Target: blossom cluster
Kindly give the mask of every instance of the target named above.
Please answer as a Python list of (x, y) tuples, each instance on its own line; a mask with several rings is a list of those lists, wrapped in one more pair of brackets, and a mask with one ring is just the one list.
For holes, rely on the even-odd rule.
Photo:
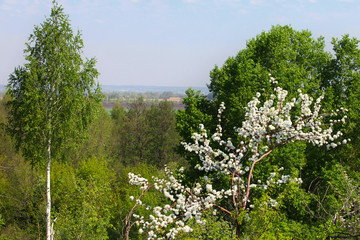
[[(146, 231), (148, 235), (148, 239), (163, 239), (157, 235), (156, 230), (164, 228), (173, 223), (173, 227), (169, 229), (166, 235), (167, 238), (174, 239), (176, 235), (179, 231), (188, 232), (192, 231), (192, 229), (184, 223), (189, 219), (195, 218), (197, 223), (201, 224), (205, 224), (205, 222), (201, 220), (201, 213), (204, 208), (210, 208), (219, 199), (224, 198), (225, 195), (229, 196), (233, 193), (226, 193), (223, 191), (217, 191), (213, 189), (211, 185), (207, 185), (206, 190), (208, 194), (204, 197), (199, 194), (204, 190), (200, 184), (198, 184), (192, 189), (183, 187), (180, 180), (174, 177), (172, 172), (167, 168), (165, 168), (165, 172), (167, 173), (168, 179), (153, 178), (154, 184), (153, 183), (154, 188), (164, 193), (164, 196), (168, 198), (174, 204), (170, 205), (167, 204), (163, 207), (158, 206), (152, 209), (152, 214), (150, 215), (148, 220), (144, 220), (144, 216), (133, 215), (137, 220), (137, 224), (141, 226), (139, 233)], [(142, 176), (129, 173), (130, 183), (143, 186), (148, 183), (146, 181), (138, 182), (139, 179), (143, 180)], [(145, 206), (141, 201), (141, 205)], [(131, 196), (132, 200), (135, 199)]]
[[(241, 209), (248, 211), (255, 207), (251, 202), (251, 191), (256, 188), (265, 190), (270, 186), (276, 186), (290, 182), (301, 184), (301, 179), (292, 177), (271, 172), (267, 180), (262, 184), (260, 180), (254, 181), (253, 172), (255, 165), (271, 153), (275, 148), (293, 141), (306, 141), (317, 146), (335, 147), (347, 143), (349, 139), (340, 140), (341, 132), (334, 133), (332, 127), (334, 123), (345, 121), (346, 116), (332, 121), (328, 124), (324, 124), (326, 115), (334, 117), (340, 112), (336, 111), (329, 114), (320, 113), (323, 94), (315, 100), (298, 89), (299, 97), (287, 101), (288, 92), (280, 87), (274, 87), (274, 93), (267, 97), (267, 100), (261, 103), (260, 99), (262, 95), (258, 92), (254, 98), (247, 104), (245, 118), (240, 127), (236, 128), (235, 131), (241, 140), (234, 145), (232, 139), (223, 139), (221, 123), (221, 117), (226, 108), (223, 102), (220, 106), (218, 112), (219, 123), (215, 132), (210, 138), (204, 125), (200, 124), (198, 133), (192, 135), (193, 143), (181, 143), (187, 151), (196, 153), (199, 157), (201, 163), (195, 168), (209, 173), (214, 172), (228, 177), (232, 180), (227, 189), (215, 190), (210, 177), (205, 176), (205, 187), (197, 182), (191, 189), (184, 186), (179, 178), (175, 178), (170, 170), (166, 169), (168, 179), (153, 178), (155, 189), (162, 191), (172, 204), (153, 208), (150, 219), (146, 220), (138, 215), (137, 223), (140, 227), (139, 233), (147, 232), (148, 239), (163, 238), (156, 235), (159, 229), (167, 229), (167, 234), (163, 237), (174, 239), (179, 231), (190, 232), (191, 228), (185, 224), (188, 219), (195, 218), (198, 223), (205, 223), (201, 219), (202, 211), (214, 207), (231, 215), (235, 213), (231, 210), (227, 210), (218, 204), (222, 198), (230, 198), (237, 215)], [(130, 183), (140, 185), (143, 189), (149, 186), (148, 181), (140, 176), (129, 173)], [(270, 198), (268, 205), (273, 208), (278, 206), (276, 200)], [(270, 77), (270, 82), (276, 84), (275, 78)], [(341, 109), (342, 113), (348, 110)], [(279, 173), (284, 169), (280, 167)]]

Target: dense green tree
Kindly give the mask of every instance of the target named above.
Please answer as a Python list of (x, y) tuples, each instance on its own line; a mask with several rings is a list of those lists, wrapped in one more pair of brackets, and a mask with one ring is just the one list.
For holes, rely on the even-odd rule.
[(64, 14), (62, 7), (54, 1), (50, 16), (39, 26), (35, 26), (34, 33), (30, 35), (25, 52), (26, 62), (24, 66), (15, 68), (14, 73), (9, 76), (8, 92), (11, 98), (9, 102), (9, 120), (8, 125), (15, 142), (17, 149), (21, 149), (24, 156), (34, 164), (47, 165), (47, 205), (46, 209), (47, 239), (51, 239), (51, 223), (50, 212), (51, 208), (50, 187), (50, 169), (52, 157), (57, 159), (69, 145), (75, 143), (82, 138), (82, 134), (94, 117), (94, 113), (102, 96), (99, 87), (94, 80), (98, 75), (95, 65), (95, 59), (83, 61), (81, 57), (83, 45), (80, 33), (74, 34), (71, 28), (68, 16)]
[(343, 107), (349, 109), (348, 120), (344, 128), (345, 135), (352, 139), (352, 143), (347, 145), (343, 148), (336, 151), (334, 157), (347, 164), (353, 169), (359, 172), (360, 170), (360, 152), (357, 150), (360, 145), (360, 92), (360, 57), (359, 40), (355, 38), (350, 38), (349, 35), (345, 35), (340, 39), (334, 39), (332, 40), (334, 56), (328, 64), (323, 74), (322, 87), (326, 92), (326, 97), (325, 101), (327, 109), (339, 108)]
[[(111, 202), (115, 185), (113, 180), (114, 170), (106, 163), (110, 160), (104, 158), (106, 154), (111, 123), (108, 114), (104, 111), (102, 115), (93, 122), (88, 130), (91, 137), (77, 148), (67, 153), (70, 161), (57, 161), (52, 163), (52, 175), (51, 179), (52, 193), (52, 214), (56, 221), (54, 227), (56, 239), (67, 239), (81, 236), (87, 239), (106, 239), (107, 231), (111, 228), (109, 220), (115, 215), (110, 213), (108, 209), (113, 208), (114, 202)], [(42, 211), (46, 204), (45, 200), (46, 178), (43, 170), (31, 167), (30, 163), (14, 152), (12, 141), (4, 130), (0, 136), (1, 145), (0, 154), (0, 214), (4, 223), (0, 228), (0, 239), (33, 239), (44, 238), (45, 226), (45, 220)], [(0, 104), (0, 121), (6, 121), (6, 110)]]
[(108, 113), (104, 108), (100, 108), (99, 112), (93, 122), (89, 126), (85, 133), (88, 137), (80, 144), (75, 148), (67, 149), (65, 157), (75, 166), (79, 165), (84, 159), (87, 159), (95, 156), (96, 157), (103, 159), (107, 161), (110, 161), (112, 157), (112, 147), (114, 126), (112, 122), (111, 118)]
[[(315, 40), (309, 31), (297, 31), (289, 26), (273, 26), (269, 32), (263, 32), (247, 42), (246, 48), (240, 50), (236, 56), (228, 58), (221, 68), (217, 66), (211, 71), (209, 89), (212, 94), (213, 100), (189, 90), (184, 100), (185, 108), (177, 113), (177, 127), (181, 136), (184, 141), (189, 141), (192, 132), (197, 131), (199, 123), (203, 123), (210, 132), (214, 132), (217, 122), (217, 109), (221, 102), (225, 103), (226, 108), (222, 115), (223, 131), (223, 139), (230, 138), (240, 140), (233, 132), (234, 127), (239, 127), (243, 121), (246, 105), (257, 92), (266, 93), (261, 98), (266, 98), (273, 93), (269, 83), (270, 73), (278, 82), (279, 86), (289, 91), (288, 98), (292, 98), (299, 88), (311, 96), (316, 97), (325, 92), (324, 109), (328, 112), (344, 107), (349, 109), (348, 120), (341, 128), (335, 125), (335, 130), (342, 130), (345, 136), (352, 139), (351, 143), (330, 151), (324, 147), (319, 149), (303, 143), (289, 144), (278, 149), (267, 159), (265, 164), (255, 170), (257, 177), (268, 171), (273, 167), (280, 166), (285, 166), (285, 173), (301, 177), (304, 181), (301, 191), (309, 191), (305, 194), (313, 194), (310, 184), (317, 185), (317, 196), (327, 195), (327, 199), (336, 199), (340, 201), (335, 191), (327, 191), (337, 180), (324, 178), (336, 163), (340, 163), (355, 175), (359, 173), (359, 139), (359, 133), (360, 67), (359, 41), (346, 35), (339, 39), (333, 39), (333, 53), (325, 51), (325, 40), (321, 37)], [(309, 226), (319, 224), (325, 220), (313, 216), (308, 217), (305, 212), (317, 207), (319, 203), (310, 198), (300, 204), (299, 198), (282, 202), (281, 217), (284, 221), (292, 224), (305, 223)], [(198, 159), (188, 156), (190, 168), (187, 174), (190, 183), (199, 176), (191, 169), (198, 163)], [(284, 209), (295, 209), (288, 212)]]
[(175, 112), (171, 103), (166, 101), (155, 103), (150, 106), (140, 98), (130, 104), (128, 110), (126, 110), (118, 104), (114, 105), (111, 115), (114, 124), (112, 141), (113, 147), (114, 157), (120, 160), (125, 164), (135, 165), (140, 162), (153, 164), (161, 168), (166, 164), (170, 162), (176, 162), (180, 160), (180, 156), (176, 153), (175, 149), (179, 140), (179, 135), (176, 131), (176, 125)]
[(84, 160), (75, 167), (59, 162), (56, 163), (53, 168), (56, 171), (53, 178), (53, 184), (54, 188), (53, 195), (54, 206), (53, 215), (57, 217), (56, 224), (54, 227), (56, 239), (108, 239), (107, 232), (110, 227), (111, 229), (110, 220), (112, 217), (110, 210), (112, 208), (113, 192), (110, 186), (114, 185), (114, 171), (108, 167), (107, 161), (103, 159), (94, 157)]
[[(223, 133), (224, 137), (236, 139), (233, 129), (240, 126), (244, 118), (246, 104), (255, 96), (256, 92), (264, 92), (262, 100), (273, 93), (269, 80), (269, 74), (278, 81), (278, 85), (289, 92), (289, 98), (293, 98), (297, 89), (301, 88), (305, 92), (314, 96), (319, 94), (320, 83), (322, 71), (330, 59), (330, 54), (324, 51), (325, 43), (323, 38), (314, 39), (309, 31), (297, 31), (288, 26), (274, 26), (270, 31), (261, 33), (255, 38), (247, 42), (246, 48), (238, 52), (237, 56), (228, 58), (221, 68), (217, 66), (211, 71), (209, 89), (213, 96), (212, 100), (188, 90), (187, 96), (184, 100), (185, 110), (177, 113), (177, 124), (181, 137), (188, 142), (192, 132), (197, 131), (199, 122), (205, 124), (210, 131), (214, 133), (217, 123), (217, 109), (221, 102), (225, 103), (226, 108), (221, 119), (224, 125)], [(288, 146), (278, 150), (279, 154), (275, 154), (271, 158), (274, 165), (280, 162), (287, 167), (286, 171), (293, 172), (295, 167), (304, 164), (305, 148), (303, 143), (297, 143), (298, 147)], [(190, 162), (193, 167), (198, 163), (197, 159), (191, 158)], [(293, 156), (284, 155), (285, 151)], [(296, 151), (296, 158), (292, 153)], [(277, 156), (281, 155), (280, 160)]]
[(142, 162), (147, 161), (147, 157), (149, 156), (149, 148), (147, 147), (150, 142), (151, 137), (146, 115), (148, 111), (148, 107), (142, 98), (140, 98), (130, 104), (127, 112), (125, 113), (123, 109), (119, 106), (115, 105), (114, 109), (114, 113), (111, 114), (115, 124), (113, 134), (115, 149), (114, 147), (115, 154), (123, 163), (128, 164), (134, 165), (141, 160)]
[(3, 228), (0, 231), (0, 240), (2, 236), (5, 239), (29, 239), (42, 238), (44, 237), (43, 233), (45, 229), (45, 223), (42, 211), (46, 204), (45, 200), (46, 180), (43, 175), (36, 170), (32, 168), (28, 162), (25, 162), (23, 158), (19, 157), (19, 158), (6, 159), (7, 169), (0, 172), (0, 213), (3, 217), (5, 223)]
[(118, 122), (116, 123), (120, 123), (124, 122), (125, 114), (125, 110), (119, 103), (115, 103), (112, 109), (111, 113), (111, 117), (113, 120), (117, 120)]
[(267, 94), (271, 94), (271, 87), (269, 81), (269, 74), (277, 80), (279, 86), (285, 89), (289, 92), (289, 98), (293, 97), (299, 87), (309, 94), (315, 95), (319, 90), (322, 71), (330, 59), (330, 54), (324, 51), (325, 43), (323, 38), (314, 39), (309, 31), (297, 31), (288, 26), (274, 26), (270, 31), (261, 33), (255, 38), (247, 42), (246, 48), (238, 52), (237, 56), (228, 58), (221, 68), (217, 66), (211, 71), (209, 89), (214, 98), (214, 102), (218, 105), (223, 101), (227, 109), (223, 116), (228, 126), (223, 130), (232, 132), (233, 128), (242, 122), (245, 110), (244, 109), (245, 105), (255, 96), (256, 92), (260, 92), (264, 89)]
[(149, 110), (147, 116), (147, 121), (149, 125), (150, 131), (151, 140), (149, 146), (151, 154), (148, 159), (150, 164), (153, 164), (161, 168), (166, 164), (170, 162), (176, 162), (180, 160), (179, 155), (175, 152), (175, 148), (180, 139), (179, 140), (179, 135), (176, 131), (176, 120), (174, 111), (171, 103), (167, 101), (162, 101), (157, 104), (153, 104)]
[[(176, 115), (176, 128), (180, 136), (182, 141), (186, 142), (190, 142), (192, 140), (191, 137), (193, 132), (197, 132), (199, 128), (199, 124), (203, 124), (210, 127), (208, 128), (214, 132), (216, 125), (212, 126), (211, 125), (213, 117), (211, 114), (215, 112), (214, 108), (217, 108), (213, 102), (208, 100), (205, 96), (201, 95), (200, 91), (196, 92), (192, 89), (188, 89), (186, 92), (187, 97), (183, 98), (184, 110), (179, 110)], [(182, 145), (178, 145), (178, 152), (182, 154), (186, 159), (191, 167), (187, 169), (187, 173), (184, 180), (190, 183), (192, 183), (195, 178), (202, 176), (202, 172), (193, 167), (197, 164), (199, 160), (197, 155), (186, 151), (185, 150)]]
[[(9, 101), (5, 98), (0, 100), (0, 157), (4, 157), (5, 160), (13, 157), (17, 154), (14, 153), (16, 152), (14, 147), (13, 144), (11, 137), (6, 130), (7, 119), (8, 113), (7, 115), (6, 102)], [(6, 165), (6, 163), (2, 162), (1, 161), (0, 166), (6, 167), (2, 165), (4, 164)]]
[[(325, 107), (328, 111), (342, 107), (350, 108), (348, 125), (346, 133), (353, 139), (353, 144), (337, 149), (333, 152), (344, 152), (344, 149), (349, 149), (348, 153), (352, 152), (352, 156), (342, 157), (343, 161), (351, 161), (354, 168), (358, 165), (355, 159), (358, 152), (354, 146), (359, 142), (358, 126), (359, 98), (360, 85), (358, 40), (345, 35), (341, 40), (333, 39), (334, 55), (325, 51), (325, 42), (323, 38), (314, 39), (309, 31), (297, 31), (289, 26), (274, 26), (270, 31), (261, 33), (255, 38), (247, 42), (246, 48), (238, 52), (237, 56), (228, 58), (221, 68), (217, 66), (211, 71), (209, 89), (215, 99), (209, 100), (204, 96), (188, 91), (187, 96), (184, 100), (185, 110), (177, 112), (177, 124), (181, 137), (186, 141), (191, 137), (191, 133), (202, 122), (208, 125), (211, 131), (215, 130), (216, 123), (217, 107), (224, 101), (226, 108), (222, 116), (225, 127), (223, 134), (227, 137), (236, 138), (232, 133), (233, 128), (240, 125), (244, 116), (244, 107), (256, 93), (265, 91), (264, 97), (272, 93), (269, 82), (269, 74), (277, 80), (279, 86), (289, 91), (289, 98), (293, 97), (298, 88), (315, 97), (325, 91)], [(305, 159), (305, 146), (300, 146), (297, 158)], [(288, 162), (294, 162), (292, 157)], [(316, 149), (315, 154), (320, 151)], [(325, 157), (326, 152), (322, 151)], [(211, 124), (208, 119), (212, 119)], [(285, 149), (280, 151), (289, 151)], [(302, 152), (303, 156), (299, 156)]]

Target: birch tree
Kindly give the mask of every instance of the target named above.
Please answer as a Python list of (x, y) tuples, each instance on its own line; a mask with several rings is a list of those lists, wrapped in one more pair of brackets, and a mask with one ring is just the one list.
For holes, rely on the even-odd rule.
[(93, 118), (102, 96), (99, 85), (95, 83), (98, 73), (95, 67), (96, 60), (92, 58), (85, 61), (81, 57), (83, 45), (80, 32), (74, 34), (68, 17), (64, 12), (62, 7), (54, 0), (50, 16), (40, 25), (35, 27), (26, 44), (26, 49), (24, 50), (26, 63), (22, 66), (17, 67), (9, 77), (8, 92), (11, 98), (8, 104), (9, 108), (9, 116), (8, 127), (15, 141), (17, 149), (35, 166), (46, 166), (47, 185), (46, 194), (46, 234), (48, 240), (52, 239), (54, 234), (51, 221), (50, 169), (52, 160), (57, 159), (64, 155), (64, 150), (77, 143), (83, 138), (82, 134)]

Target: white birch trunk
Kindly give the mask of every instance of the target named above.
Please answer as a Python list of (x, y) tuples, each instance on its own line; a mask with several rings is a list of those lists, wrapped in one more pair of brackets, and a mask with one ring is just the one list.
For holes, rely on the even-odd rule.
[(47, 240), (52, 240), (51, 221), (51, 203), (50, 184), (50, 175), (51, 157), (51, 139), (49, 139), (48, 142), (48, 146), (47, 151), (48, 155), (47, 168), (47, 192), (46, 190), (47, 194), (46, 215), (46, 226)]

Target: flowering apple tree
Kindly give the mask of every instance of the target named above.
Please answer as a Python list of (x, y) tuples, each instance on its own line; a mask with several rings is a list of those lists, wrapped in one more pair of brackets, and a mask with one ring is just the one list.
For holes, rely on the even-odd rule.
[[(177, 178), (169, 169), (165, 169), (167, 179), (160, 179), (153, 176), (152, 183), (139, 175), (129, 173), (130, 184), (139, 185), (142, 193), (138, 198), (130, 197), (136, 202), (127, 219), (127, 236), (132, 225), (137, 223), (140, 234), (146, 234), (148, 239), (175, 239), (176, 234), (180, 231), (188, 232), (192, 231), (191, 227), (186, 225), (186, 221), (193, 218), (200, 224), (206, 224), (202, 216), (203, 211), (212, 208), (214, 214), (218, 211), (222, 211), (231, 216), (234, 221), (237, 237), (241, 232), (242, 218), (247, 217), (249, 212), (254, 208), (252, 193), (256, 189), (266, 190), (283, 184), (300, 184), (302, 179), (280, 174), (282, 167), (277, 171), (269, 172), (267, 180), (262, 183), (254, 174), (254, 168), (278, 147), (294, 141), (305, 141), (317, 146), (325, 146), (329, 148), (334, 148), (339, 145), (346, 143), (349, 139), (340, 140), (342, 132), (333, 132), (332, 125), (345, 120), (347, 116), (337, 117), (338, 112), (344, 112), (348, 110), (343, 109), (326, 114), (320, 112), (323, 95), (315, 100), (311, 97), (298, 90), (299, 97), (290, 100), (286, 99), (288, 92), (277, 85), (277, 81), (270, 75), (270, 82), (275, 85), (273, 94), (266, 97), (267, 101), (260, 102), (261, 93), (257, 93), (255, 97), (247, 104), (245, 118), (240, 127), (235, 129), (238, 136), (237, 143), (231, 139), (222, 139), (221, 117), (225, 107), (222, 102), (218, 111), (219, 122), (215, 133), (209, 137), (204, 126), (200, 124), (200, 131), (192, 135), (193, 143), (181, 143), (187, 151), (196, 153), (199, 157), (201, 163), (195, 167), (209, 174), (204, 177), (204, 183), (195, 183), (192, 188), (184, 186), (181, 181), (183, 168)], [(151, 207), (142, 202), (141, 197), (152, 187), (163, 192), (170, 203), (162, 207)], [(212, 183), (212, 176), (221, 176), (228, 179), (228, 187), (217, 191)], [(146, 208), (151, 212), (148, 218), (136, 215), (133, 210), (141, 206)], [(277, 208), (278, 202), (270, 197), (266, 203), (266, 207)], [(224, 199), (228, 199), (231, 204), (222, 204)], [(130, 225), (130, 218), (135, 218), (134, 222)]]

